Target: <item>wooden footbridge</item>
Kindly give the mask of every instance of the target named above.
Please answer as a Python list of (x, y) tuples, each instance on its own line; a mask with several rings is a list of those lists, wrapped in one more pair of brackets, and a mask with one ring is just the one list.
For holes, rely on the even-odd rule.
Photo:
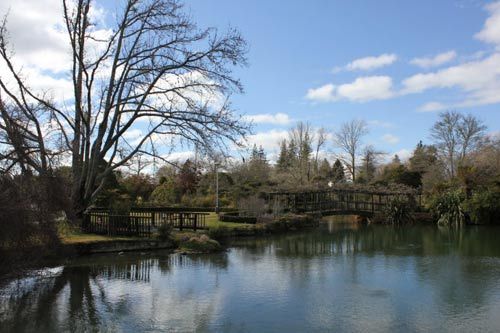
[(408, 192), (390, 192), (348, 189), (330, 189), (324, 190), (298, 192), (272, 192), (267, 194), (268, 205), (277, 214), (289, 212), (296, 213), (310, 213), (317, 212), (323, 215), (351, 215), (371, 216), (375, 213), (384, 211), (388, 204), (396, 198), (420, 205), (420, 195)]
[(132, 209), (128, 214), (111, 214), (107, 209), (95, 209), (86, 213), (82, 222), (82, 230), (89, 233), (103, 234), (111, 236), (116, 236), (120, 235), (127, 236), (137, 236), (148, 237), (155, 233), (161, 225), (167, 224), (173, 228), (180, 230), (191, 230), (195, 231), (205, 229), (207, 229), (206, 218), (209, 214), (205, 212), (201, 212), (196, 209), (190, 209), (188, 208), (180, 209), (173, 207), (140, 207)]

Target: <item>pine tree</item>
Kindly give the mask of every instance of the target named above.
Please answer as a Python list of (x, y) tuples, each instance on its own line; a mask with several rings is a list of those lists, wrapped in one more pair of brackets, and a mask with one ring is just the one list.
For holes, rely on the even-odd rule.
[(266, 163), (267, 161), (266, 155), (264, 150), (261, 144), (259, 147), (258, 153), (258, 157), (260, 161)]
[(179, 191), (181, 195), (194, 193), (199, 179), (199, 176), (194, 164), (190, 159), (187, 159), (181, 168), (176, 178), (176, 186)]
[(436, 147), (432, 146), (424, 145), (421, 140), (417, 145), (413, 153), (413, 155), (409, 160), (409, 167), (410, 171), (418, 172), (422, 174), (428, 171), (430, 167), (436, 164), (438, 160)]
[(296, 143), (295, 140), (291, 139), (290, 140), (288, 144), (288, 150), (287, 148), (288, 154), (288, 161), (291, 167), (296, 162), (298, 153), (298, 148)]
[(325, 157), (321, 163), (318, 169), (318, 173), (317, 178), (320, 181), (327, 182), (331, 180), (333, 176), (332, 169), (327, 159)]
[(341, 183), (346, 181), (346, 179), (344, 171), (344, 167), (339, 159), (337, 159), (334, 164), (332, 168), (332, 181), (335, 183)]
[(250, 157), (250, 161), (252, 162), (259, 161), (259, 152), (256, 145), (254, 143)]
[(289, 153), (287, 148), (287, 144), (286, 140), (283, 140), (280, 145), (280, 153), (277, 162), (277, 169), (280, 171), (284, 171), (288, 170), (290, 166)]

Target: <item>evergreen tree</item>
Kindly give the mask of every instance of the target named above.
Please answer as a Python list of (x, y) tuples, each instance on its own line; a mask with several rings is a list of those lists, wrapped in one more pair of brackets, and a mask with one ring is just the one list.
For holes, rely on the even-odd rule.
[(432, 145), (423, 145), (421, 140), (417, 145), (413, 153), (413, 155), (409, 160), (409, 167), (410, 171), (418, 172), (422, 174), (428, 171), (430, 167), (436, 164), (438, 160), (437, 149)]
[(259, 156), (259, 150), (258, 150), (256, 145), (254, 144), (251, 152), (250, 159), (251, 162), (259, 161), (260, 157)]
[(290, 139), (288, 143), (288, 150), (287, 148), (288, 156), (288, 162), (290, 165), (290, 166), (294, 165), (297, 159), (298, 152), (298, 148), (296, 143), (294, 139)]
[(298, 165), (299, 171), (301, 175), (301, 183), (305, 180), (310, 181), (311, 179), (311, 164), (310, 158), (312, 151), (312, 142), (311, 137), (308, 131), (306, 131), (302, 140), (299, 148), (298, 161)]
[(259, 160), (262, 162), (267, 162), (267, 160), (265, 152), (261, 144), (259, 147), (258, 154)]
[(199, 176), (194, 164), (190, 159), (187, 159), (181, 168), (176, 178), (176, 187), (181, 195), (195, 193), (196, 188), (198, 181)]
[(288, 153), (287, 144), (286, 140), (282, 140), (280, 146), (280, 151), (276, 166), (279, 172), (280, 171), (284, 171), (288, 170), (290, 166)]
[(332, 168), (332, 179), (333, 183), (341, 183), (346, 181), (346, 179), (344, 171), (344, 167), (342, 163), (339, 159), (336, 159), (336, 160)]
[(327, 159), (325, 158), (320, 164), (316, 178), (317, 181), (322, 182), (325, 184), (332, 179), (333, 175), (331, 166)]

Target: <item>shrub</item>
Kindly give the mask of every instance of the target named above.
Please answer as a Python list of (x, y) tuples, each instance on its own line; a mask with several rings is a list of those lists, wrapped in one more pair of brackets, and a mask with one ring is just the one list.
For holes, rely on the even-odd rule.
[(197, 253), (206, 253), (215, 252), (223, 250), (222, 246), (217, 241), (212, 239), (206, 235), (202, 235), (200, 236), (193, 236), (187, 241), (181, 244), (181, 249)]
[(392, 201), (389, 202), (384, 211), (386, 222), (390, 224), (396, 225), (408, 223), (413, 222), (413, 216), (412, 214), (414, 210), (414, 206), (411, 202), (402, 199), (396, 196)]
[(464, 201), (463, 196), (459, 191), (450, 191), (439, 194), (431, 203), (431, 208), (439, 220), (436, 222), (440, 225), (451, 226), (456, 227), (464, 225), (466, 221), (466, 216), (462, 206)]
[(167, 240), (170, 236), (173, 229), (172, 225), (168, 223), (163, 223), (161, 224), (160, 224), (157, 230), (158, 234), (158, 238), (163, 241)]
[(465, 207), (469, 213), (471, 218), (471, 221), (476, 224), (500, 224), (500, 192), (497, 191), (487, 190), (484, 191), (478, 191), (474, 193), (470, 199), (466, 201)]
[(240, 216), (239, 213), (235, 212), (236, 213), (229, 212), (231, 213), (223, 213), (219, 214), (219, 220), (223, 222), (243, 223), (250, 224), (255, 224), (257, 221), (257, 217), (245, 216)]
[(265, 200), (262, 199), (256, 196), (249, 196), (251, 197), (244, 198), (239, 200), (238, 204), (238, 208), (240, 212), (246, 212), (244, 213), (250, 216), (258, 217), (262, 215), (266, 212), (266, 207)]

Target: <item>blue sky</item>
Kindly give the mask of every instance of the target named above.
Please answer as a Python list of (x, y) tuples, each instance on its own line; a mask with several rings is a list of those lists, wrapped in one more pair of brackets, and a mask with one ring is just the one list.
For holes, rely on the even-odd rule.
[[(356, 118), (366, 119), (370, 126), (370, 132), (365, 141), (389, 153), (411, 151), (419, 140), (429, 141), (428, 130), (436, 120), (440, 110), (455, 109), (461, 112), (470, 112), (484, 120), (492, 133), (500, 130), (500, 98), (495, 98), (500, 79), (500, 73), (491, 74), (490, 68), (496, 67), (500, 50), (500, 5), (494, 2), (482, 1), (320, 1), (269, 1), (191, 0), (186, 3), (195, 20), (202, 26), (214, 26), (222, 29), (232, 26), (240, 30), (249, 43), (249, 67), (239, 69), (236, 73), (245, 86), (245, 94), (232, 97), (239, 112), (249, 115), (269, 115), (258, 119), (268, 119), (278, 113), (285, 113), (290, 121), (282, 114), (281, 121), (256, 123), (254, 128), (255, 136), (250, 138), (270, 150), (276, 149), (270, 140), (279, 136), (297, 121), (308, 121), (314, 126), (323, 126), (333, 131), (343, 122)], [(415, 77), (405, 85), (404, 80), (419, 74), (427, 75)], [(489, 95), (477, 97), (487, 90)], [(482, 80), (488, 73), (493, 77)], [(360, 62), (354, 60), (371, 57)]]
[[(298, 121), (309, 122), (312, 126), (334, 131), (341, 124), (354, 118), (366, 119), (370, 129), (365, 142), (391, 155), (397, 152), (404, 160), (420, 140), (429, 142), (429, 130), (442, 110), (455, 110), (474, 114), (487, 124), (491, 133), (500, 133), (500, 1), (468, 0), (428, 0), (410, 1), (388, 0), (310, 1), (246, 0), (185, 0), (186, 9), (201, 28), (216, 27), (223, 31), (230, 27), (239, 29), (249, 44), (248, 67), (237, 68), (235, 74), (243, 83), (246, 93), (232, 96), (232, 102), (238, 113), (254, 121), (254, 129), (248, 143), (263, 146), (271, 158), (277, 154), (279, 141), (287, 136), (287, 131)], [(73, 98), (70, 75), (71, 61), (67, 36), (62, 26), (61, 0), (1, 0), (0, 14), (10, 13), (8, 24), (12, 45), (16, 52), (16, 64), (30, 80), (32, 88), (49, 91), (64, 100)], [(91, 16), (99, 23), (93, 33), (107, 36), (121, 2), (113, 0), (95, 0)], [(129, 142), (139, 142), (144, 134), (144, 124), (138, 124), (125, 135)], [(172, 159), (184, 159), (193, 155), (192, 149), (175, 145)], [(335, 152), (331, 139), (328, 143), (328, 152)], [(164, 144), (166, 151), (172, 144)]]

